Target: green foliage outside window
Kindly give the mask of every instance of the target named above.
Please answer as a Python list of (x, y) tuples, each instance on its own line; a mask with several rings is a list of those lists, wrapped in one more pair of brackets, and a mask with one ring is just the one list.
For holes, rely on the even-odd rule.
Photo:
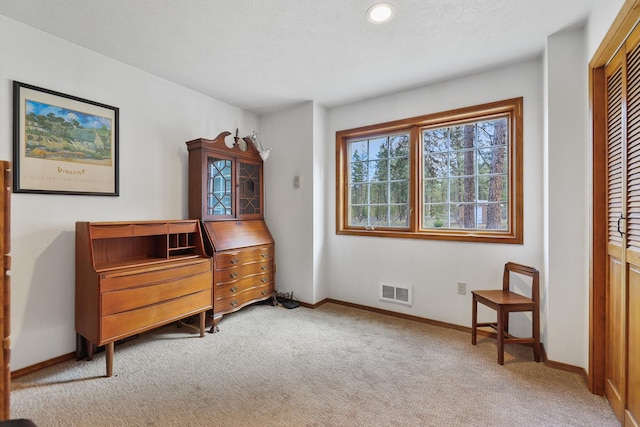
[(379, 227), (407, 227), (409, 219), (409, 161), (409, 136), (405, 134), (400, 134), (371, 139), (357, 139), (349, 143), (350, 163), (350, 224), (356, 226)]
[(507, 243), (523, 243), (522, 146), (522, 97), (483, 105), (337, 132), (337, 233), (346, 234)]

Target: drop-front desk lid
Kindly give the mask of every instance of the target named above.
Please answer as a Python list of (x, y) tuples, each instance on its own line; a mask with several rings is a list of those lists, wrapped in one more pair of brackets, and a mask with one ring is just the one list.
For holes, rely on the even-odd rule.
[(267, 227), (266, 223), (262, 220), (243, 220), (241, 221), (211, 221), (203, 222), (205, 232), (216, 252), (232, 249), (273, 243), (273, 239)]

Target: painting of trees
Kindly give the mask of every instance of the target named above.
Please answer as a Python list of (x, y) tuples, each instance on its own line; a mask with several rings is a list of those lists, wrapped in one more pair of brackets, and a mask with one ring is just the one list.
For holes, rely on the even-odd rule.
[(25, 133), (25, 156), (32, 158), (107, 166), (112, 166), (112, 136), (112, 124), (110, 119), (31, 100), (26, 100)]

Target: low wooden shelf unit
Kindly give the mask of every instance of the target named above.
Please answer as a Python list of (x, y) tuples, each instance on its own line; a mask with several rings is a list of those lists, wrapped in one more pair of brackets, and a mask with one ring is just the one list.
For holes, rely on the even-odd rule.
[(92, 360), (94, 346), (106, 346), (106, 375), (111, 377), (113, 370), (114, 342), (157, 327), (195, 315), (199, 315), (200, 336), (204, 336), (206, 310), (212, 309), (212, 259), (205, 254), (200, 226), (198, 220), (173, 220), (168, 221), (110, 222), (76, 222), (76, 255), (75, 324), (77, 336), (77, 357), (81, 356), (86, 343), (87, 359)]

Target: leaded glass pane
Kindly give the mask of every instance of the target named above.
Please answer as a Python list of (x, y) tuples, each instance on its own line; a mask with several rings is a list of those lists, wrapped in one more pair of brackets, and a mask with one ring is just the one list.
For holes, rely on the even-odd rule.
[(241, 215), (259, 215), (261, 212), (261, 202), (260, 198), (261, 194), (260, 171), (260, 165), (249, 163), (238, 162), (239, 166), (239, 211)]
[(231, 195), (232, 183), (232, 178), (231, 174), (232, 168), (232, 160), (220, 159), (209, 157), (207, 167), (207, 215), (233, 215)]

